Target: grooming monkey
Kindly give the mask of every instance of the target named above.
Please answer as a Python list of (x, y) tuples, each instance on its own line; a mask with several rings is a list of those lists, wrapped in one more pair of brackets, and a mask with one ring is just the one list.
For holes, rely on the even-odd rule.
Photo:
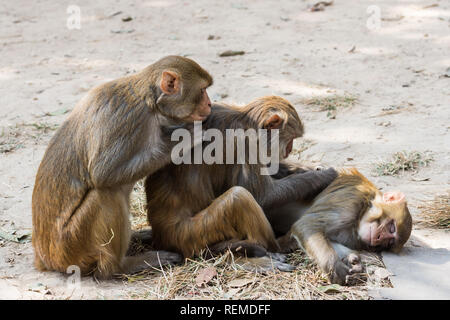
[[(387, 250), (398, 252), (409, 238), (412, 228), (412, 219), (407, 206), (405, 195), (400, 192), (388, 192), (382, 193), (356, 169), (341, 170), (338, 177), (312, 201), (308, 202), (302, 201), (289, 203), (279, 209), (265, 211), (276, 233), (281, 234), (288, 233), (280, 239), (280, 246), (285, 253), (302, 246), (309, 256), (313, 258), (322, 270), (328, 274), (331, 283), (345, 284), (349, 275), (362, 272), (360, 257), (354, 250), (380, 251)], [(301, 168), (290, 170), (284, 165), (283, 172), (278, 178), (305, 171)]]
[[(268, 250), (272, 252), (279, 250), (273, 231), (263, 211), (291, 201), (312, 199), (333, 181), (337, 174), (334, 169), (293, 174), (278, 180), (273, 179), (268, 175), (261, 175), (262, 163), (250, 164), (247, 160), (244, 164), (189, 164), (177, 165), (171, 164), (147, 177), (145, 184), (148, 206), (148, 218), (153, 234), (153, 245), (158, 249), (180, 252), (185, 257), (191, 257), (207, 247), (214, 253), (229, 249), (242, 252), (249, 256), (266, 256)], [(292, 150), (293, 139), (303, 135), (303, 126), (297, 113), (287, 100), (272, 96), (260, 98), (243, 107), (220, 105), (214, 105), (211, 114), (204, 123), (204, 129), (216, 128), (225, 136), (225, 129), (279, 129), (280, 159), (284, 159)], [(288, 267), (280, 261), (273, 261), (274, 265), (280, 269)], [(272, 268), (272, 262), (266, 260), (266, 268)]]
[(125, 256), (129, 244), (131, 233), (129, 217), (129, 196), (135, 182), (169, 163), (172, 144), (166, 129), (198, 120), (202, 121), (210, 114), (211, 104), (206, 89), (213, 83), (212, 77), (193, 60), (177, 56), (168, 56), (149, 66), (139, 73), (109, 82), (92, 89), (80, 102), (52, 138), (45, 153), (37, 173), (32, 199), (33, 227), (33, 244), (35, 251), (35, 267), (40, 270), (53, 270), (65, 272), (68, 266), (77, 265), (83, 275), (94, 272), (97, 278), (108, 278), (115, 273), (133, 273), (157, 265), (181, 261), (179, 254), (166, 252), (149, 252), (136, 256)]

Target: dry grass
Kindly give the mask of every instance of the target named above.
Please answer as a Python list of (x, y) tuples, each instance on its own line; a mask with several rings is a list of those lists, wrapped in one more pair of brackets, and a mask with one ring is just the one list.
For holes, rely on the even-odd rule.
[(448, 190), (446, 194), (439, 195), (435, 197), (433, 201), (429, 201), (418, 207), (421, 211), (416, 222), (420, 225), (427, 227), (439, 229), (443, 229), (450, 230), (450, 190)]
[[(245, 270), (240, 264), (242, 258), (236, 258), (229, 252), (215, 258), (207, 259), (201, 257), (193, 260), (189, 259), (182, 265), (153, 270), (130, 276), (121, 276), (124, 284), (139, 282), (139, 289), (126, 293), (130, 299), (243, 299), (249, 300), (268, 299), (296, 299), (359, 300), (368, 298), (367, 290), (368, 286), (391, 286), (389, 280), (376, 278), (374, 270), (384, 267), (378, 256), (372, 255), (367, 256), (364, 261), (367, 265), (367, 273), (361, 275), (361, 279), (353, 286), (330, 285), (327, 281), (325, 276), (317, 267), (301, 250), (289, 255), (289, 261), (298, 268), (293, 272), (271, 272), (264, 274)], [(208, 283), (201, 285), (197, 284), (196, 277), (207, 268), (213, 268), (217, 274)]]
[(339, 108), (347, 108), (353, 106), (357, 102), (357, 98), (348, 94), (343, 95), (333, 95), (325, 97), (321, 97), (308, 99), (303, 101), (302, 102), (310, 106), (317, 107), (319, 111), (327, 111), (327, 117), (334, 119)]
[[(229, 252), (215, 258), (206, 258), (206, 255), (195, 259), (187, 259), (184, 264), (180, 265), (147, 271), (133, 275), (123, 275), (121, 278), (126, 288), (129, 283), (133, 290), (124, 290), (128, 298), (133, 299), (274, 299), (329, 299), (333, 300), (352, 299), (368, 299), (367, 287), (391, 286), (389, 280), (379, 278), (374, 270), (385, 268), (378, 255), (368, 254), (363, 256), (363, 261), (366, 266), (366, 273), (362, 274), (359, 281), (353, 287), (333, 285), (329, 284), (326, 277), (312, 261), (300, 250), (288, 255), (288, 261), (297, 268), (294, 272), (281, 272), (277, 271), (264, 274), (246, 270), (242, 265), (242, 258), (235, 257)], [(134, 229), (140, 229), (147, 226), (145, 207), (145, 195), (142, 180), (135, 187), (131, 197), (132, 222)], [(196, 278), (204, 269), (212, 266), (218, 274), (205, 285), (199, 286), (196, 282)], [(140, 283), (137, 287), (136, 282)]]
[(132, 225), (133, 225), (135, 229), (140, 229), (147, 226), (146, 198), (144, 184), (144, 180), (140, 180), (134, 185), (133, 190), (130, 197), (130, 208)]
[(406, 171), (411, 171), (415, 172), (421, 167), (426, 167), (434, 160), (430, 152), (423, 152), (413, 151), (409, 152), (403, 151), (401, 152), (396, 152), (389, 161), (384, 162), (380, 162), (376, 164), (374, 170), (378, 176), (385, 175), (397, 175)]

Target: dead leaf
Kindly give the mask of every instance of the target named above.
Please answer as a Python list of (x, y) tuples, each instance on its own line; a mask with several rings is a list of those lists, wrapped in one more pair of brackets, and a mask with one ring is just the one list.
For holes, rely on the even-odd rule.
[(225, 51), (219, 54), (219, 57), (224, 57), (240, 55), (244, 55), (245, 53), (245, 51), (238, 51), (229, 50)]
[(426, 9), (430, 8), (437, 7), (440, 5), (436, 3), (434, 4), (428, 5), (423, 7), (422, 9)]
[(429, 177), (419, 178), (412, 177), (411, 180), (417, 182), (426, 181), (430, 181), (430, 178)]
[(393, 274), (386, 269), (384, 268), (378, 268), (374, 271), (374, 275), (377, 279), (382, 280), (386, 279), (387, 278)]
[(226, 292), (223, 296), (224, 299), (231, 299), (235, 297), (236, 295), (242, 288), (232, 288)]
[(228, 281), (228, 286), (236, 288), (245, 286), (249, 284), (249, 283), (253, 283), (253, 281), (252, 279), (248, 279), (242, 278), (244, 279), (235, 279), (229, 282)]
[(114, 16), (122, 14), (122, 11), (118, 11), (108, 16), (109, 17), (114, 17)]
[(69, 108), (63, 108), (58, 110), (57, 110), (53, 112), (47, 112), (43, 115), (46, 116), (56, 116), (63, 115), (67, 113), (72, 110)]
[(439, 77), (441, 77), (450, 78), (450, 68), (449, 66), (446, 70), (446, 72)]
[(0, 238), (2, 238), (9, 241), (20, 243), (25, 243), (30, 241), (30, 239), (31, 233), (27, 232), (14, 231), (11, 233), (10, 233), (0, 230)]
[(318, 287), (318, 290), (324, 293), (337, 293), (341, 292), (341, 286), (337, 284), (330, 284), (332, 285), (322, 286)]
[(328, 1), (330, 2), (325, 1), (322, 1), (315, 3), (310, 9), (311, 12), (324, 11), (325, 7), (328, 6), (332, 5), (334, 1)]
[(215, 268), (216, 267), (208, 267), (200, 270), (195, 280), (197, 286), (200, 287), (209, 282), (216, 276), (217, 276), (217, 272)]
[(41, 293), (45, 295), (50, 295), (52, 294), (50, 290), (49, 290), (47, 286), (41, 283), (37, 283), (28, 289), (28, 291), (34, 292)]

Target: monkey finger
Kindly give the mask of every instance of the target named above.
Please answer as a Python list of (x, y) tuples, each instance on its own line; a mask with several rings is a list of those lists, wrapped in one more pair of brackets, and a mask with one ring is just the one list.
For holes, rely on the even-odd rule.
[(337, 261), (332, 272), (330, 276), (330, 282), (335, 283), (342, 285), (345, 284), (346, 278), (350, 273), (350, 269), (346, 264), (341, 261)]
[(287, 256), (285, 254), (279, 253), (267, 252), (267, 255), (274, 260), (276, 260), (280, 262), (285, 262), (287, 260)]
[(352, 274), (362, 273), (364, 270), (364, 268), (362, 264), (355, 264), (351, 267), (350, 272)]
[(353, 265), (360, 264), (361, 260), (359, 255), (355, 253), (351, 253), (347, 256), (347, 260), (350, 265)]
[(274, 262), (274, 267), (280, 271), (285, 272), (291, 272), (295, 270), (296, 268), (296, 267), (290, 264), (277, 261), (278, 262)]

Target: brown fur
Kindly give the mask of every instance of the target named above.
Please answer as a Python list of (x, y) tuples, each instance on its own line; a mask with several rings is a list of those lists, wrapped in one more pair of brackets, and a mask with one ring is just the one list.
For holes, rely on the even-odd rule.
[[(76, 264), (84, 275), (95, 270), (99, 277), (106, 278), (117, 272), (130, 272), (145, 267), (144, 260), (152, 264), (160, 262), (148, 260), (155, 257), (155, 253), (149, 253), (139, 258), (124, 257), (130, 240), (129, 197), (134, 182), (159, 169), (170, 161), (170, 137), (165, 134), (164, 127), (182, 124), (192, 115), (196, 114), (201, 89), (213, 83), (211, 76), (192, 60), (175, 56), (169, 56), (158, 61), (137, 74), (109, 82), (91, 90), (80, 102), (50, 141), (37, 173), (32, 200), (33, 222), (33, 244), (35, 251), (35, 266), (40, 270), (54, 270), (65, 272), (68, 266)], [(171, 82), (183, 85), (188, 89), (176, 94), (164, 94), (160, 88), (161, 74), (168, 72), (178, 77)], [(178, 260), (177, 256), (161, 252), (162, 263)]]
[[(214, 164), (190, 165), (186, 164), (178, 166), (171, 164), (148, 177), (145, 184), (148, 204), (148, 218), (153, 230), (154, 243), (157, 248), (177, 251), (188, 257), (195, 255), (207, 247), (225, 247), (219, 243), (228, 240), (228, 244), (247, 239), (252, 250), (260, 255), (261, 250), (254, 250), (253, 244), (257, 243), (264, 248), (273, 251), (278, 249), (274, 234), (262, 209), (275, 206), (286, 201), (313, 197), (327, 186), (335, 178), (335, 171), (315, 172), (304, 175), (293, 175), (279, 181), (260, 174), (261, 164), (251, 164), (247, 163), (240, 165)], [(284, 99), (277, 97), (263, 97), (243, 107), (216, 105), (212, 108), (212, 113), (204, 124), (205, 129), (216, 128), (224, 133), (226, 128), (259, 129), (273, 124), (266, 122), (274, 120), (280, 131), (280, 149), (285, 149), (289, 141), (303, 134), (303, 126), (294, 108)]]

